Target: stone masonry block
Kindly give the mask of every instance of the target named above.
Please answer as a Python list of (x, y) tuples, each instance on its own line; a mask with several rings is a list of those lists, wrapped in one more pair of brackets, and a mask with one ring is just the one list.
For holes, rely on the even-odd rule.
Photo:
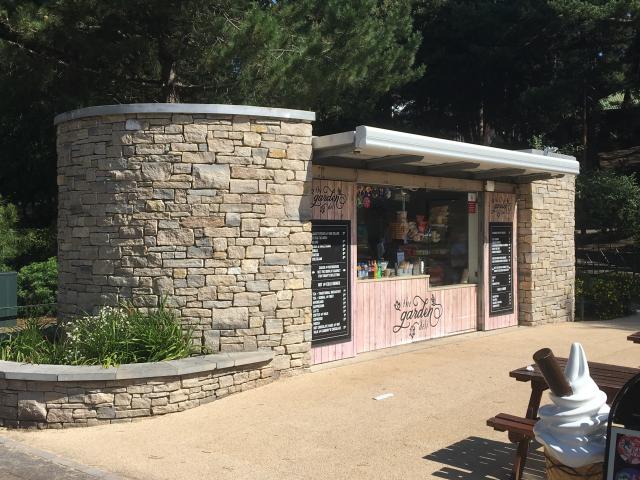
[(198, 164), (193, 166), (193, 184), (194, 188), (217, 189), (228, 189), (230, 181), (230, 173), (228, 165), (202, 165)]

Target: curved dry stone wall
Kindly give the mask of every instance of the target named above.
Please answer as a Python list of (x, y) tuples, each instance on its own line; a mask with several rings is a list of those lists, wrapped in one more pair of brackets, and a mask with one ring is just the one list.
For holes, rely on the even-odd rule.
[(311, 280), (310, 167), (313, 113), (278, 109), (208, 105), (140, 104), (89, 108), (57, 116), (59, 208), (58, 213), (59, 270), (58, 299), (60, 316), (68, 316), (130, 299), (140, 307), (154, 307), (164, 295), (185, 326), (194, 328), (197, 339), (212, 352), (230, 352), (268, 349), (274, 352), (273, 368), (277, 372), (289, 372), (310, 364)]
[(274, 352), (268, 351), (208, 355), (166, 362), (122, 365), (114, 369), (90, 366), (29, 365), (12, 362), (0, 362), (0, 426), (11, 428), (64, 428), (126, 422), (145, 417), (161, 415), (189, 409), (233, 393), (254, 388), (272, 381), (274, 371), (271, 364)]

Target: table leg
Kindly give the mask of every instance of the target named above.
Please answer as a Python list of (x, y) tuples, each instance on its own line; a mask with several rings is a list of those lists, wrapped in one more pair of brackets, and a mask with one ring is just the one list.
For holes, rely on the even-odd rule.
[(527, 409), (526, 418), (532, 419), (536, 419), (538, 416), (538, 412), (543, 392), (547, 388), (546, 384), (543, 385), (536, 382), (532, 382), (531, 386), (532, 390), (528, 407)]
[[(530, 440), (527, 437), (519, 439), (512, 474), (513, 480), (521, 480), (526, 462)], [(531, 382), (531, 389), (532, 389), (529, 403), (527, 409), (526, 418), (533, 419), (537, 418), (539, 408), (543, 392), (547, 387), (536, 382)]]

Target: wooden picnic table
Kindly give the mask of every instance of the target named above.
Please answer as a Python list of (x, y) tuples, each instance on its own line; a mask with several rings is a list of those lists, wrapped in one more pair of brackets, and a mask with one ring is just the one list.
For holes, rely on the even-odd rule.
[[(615, 365), (592, 362), (588, 362), (591, 376), (600, 389), (607, 394), (607, 403), (611, 403), (620, 389), (635, 375), (640, 373), (640, 369)], [(531, 394), (526, 414), (526, 419), (538, 419), (538, 412), (543, 392), (549, 387), (535, 364), (531, 368), (522, 367), (510, 372), (510, 376), (521, 382), (531, 382)], [(521, 478), (528, 452), (530, 437), (513, 438), (512, 441), (517, 441), (518, 445), (514, 467), (515, 479)], [(557, 358), (560, 365), (564, 370), (567, 358)]]
[(640, 331), (632, 334), (627, 337), (627, 340), (631, 341), (635, 343), (640, 343)]

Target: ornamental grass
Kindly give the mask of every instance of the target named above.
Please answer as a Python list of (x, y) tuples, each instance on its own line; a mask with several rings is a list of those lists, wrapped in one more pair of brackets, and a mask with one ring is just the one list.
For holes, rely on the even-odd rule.
[(156, 309), (142, 310), (129, 303), (125, 303), (117, 307), (102, 307), (96, 316), (87, 315), (54, 325), (44, 326), (35, 319), (29, 319), (23, 328), (17, 329), (0, 337), (0, 360), (45, 364), (90, 365), (114, 366), (126, 363), (154, 362), (184, 358), (199, 352), (193, 343), (192, 330), (185, 330), (176, 316), (162, 301)]

